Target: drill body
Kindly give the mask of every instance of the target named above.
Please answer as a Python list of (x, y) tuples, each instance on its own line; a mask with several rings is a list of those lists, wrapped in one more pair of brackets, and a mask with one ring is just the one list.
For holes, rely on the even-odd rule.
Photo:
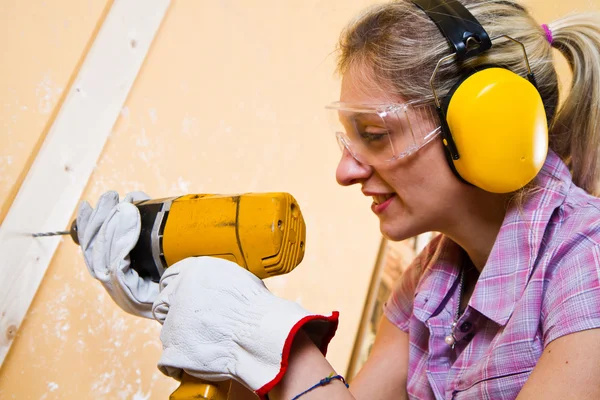
[(187, 257), (200, 256), (209, 256), (223, 258), (236, 263), (245, 268), (261, 279), (289, 272), (302, 261), (305, 249), (305, 225), (299, 206), (289, 193), (250, 193), (237, 195), (194, 194), (171, 198), (147, 200), (134, 203), (141, 213), (141, 230), (138, 242), (130, 254), (132, 267), (142, 276), (158, 281), (167, 267)]

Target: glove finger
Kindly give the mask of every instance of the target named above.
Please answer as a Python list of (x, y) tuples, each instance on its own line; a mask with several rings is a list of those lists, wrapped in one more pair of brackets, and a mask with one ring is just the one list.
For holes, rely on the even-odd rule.
[(180, 261), (174, 264), (168, 268), (166, 270), (161, 277), (159, 291), (163, 292), (172, 281), (180, 274), (182, 270), (182, 266), (190, 264), (189, 258)]
[(99, 232), (103, 224), (106, 220), (111, 211), (119, 202), (119, 196), (117, 192), (113, 191), (110, 191), (103, 194), (100, 198), (97, 205), (89, 219), (84, 233), (83, 234), (83, 242), (79, 243), (86, 243), (83, 247), (84, 251), (90, 246), (91, 246), (93, 241)]
[(161, 290), (152, 307), (152, 312), (153, 316), (159, 323), (164, 324), (165, 321), (170, 308), (170, 298), (171, 294), (175, 289), (178, 275), (174, 275), (167, 281), (171, 283), (167, 286), (166, 286)]
[(139, 237), (141, 223), (137, 208), (129, 203), (122, 203), (114, 207), (107, 216), (97, 235), (93, 251), (93, 263), (96, 274), (101, 281), (109, 281), (110, 270), (118, 268), (125, 269), (129, 267), (129, 262), (128, 255), (135, 245)]
[(88, 224), (90, 218), (93, 212), (93, 208), (91, 206), (88, 202), (84, 200), (79, 205), (77, 214), (76, 218), (77, 230), (78, 239), (81, 246), (83, 246), (84, 233)]
[(160, 282), (160, 293), (153, 305), (152, 311), (154, 318), (162, 324), (165, 320), (169, 311), (171, 304), (170, 300), (173, 293), (177, 291), (177, 289), (180, 285), (180, 273), (193, 264), (195, 259), (191, 257), (180, 261), (174, 264), (167, 269), (162, 276)]
[[(136, 271), (130, 268), (125, 269), (125, 273), (121, 272), (122, 268), (120, 266), (115, 269), (111, 270), (111, 274), (110, 278), (111, 282), (110, 286), (119, 288), (119, 294), (123, 304), (128, 307), (122, 307), (132, 314), (151, 319), (154, 319), (152, 308), (155, 300), (159, 294), (158, 283), (154, 282), (149, 278), (141, 278)], [(130, 266), (129, 256), (123, 262)]]
[(129, 203), (137, 201), (141, 201), (150, 199), (150, 198), (145, 192), (139, 191), (135, 191), (133, 192), (127, 193), (124, 199), (122, 200), (125, 202), (129, 202)]
[(165, 298), (161, 292), (158, 298), (153, 304), (152, 309), (152, 314), (153, 318), (157, 320), (159, 323), (164, 324), (169, 310), (168, 298)]
[(152, 319), (152, 305), (159, 292), (159, 285), (150, 279), (141, 278), (137, 272), (130, 268), (130, 259), (129, 254), (138, 241), (141, 225), (139, 210), (133, 204), (122, 202), (116, 206), (108, 217), (98, 236), (94, 251), (94, 264), (99, 279), (112, 288), (113, 292), (118, 292), (123, 308), (129, 309), (131, 313)]
[(87, 201), (82, 201), (79, 207), (76, 220), (77, 226), (77, 234), (80, 246), (83, 252), (84, 260), (87, 268), (89, 272), (92, 277), (96, 278), (93, 267), (92, 260), (90, 253), (88, 243), (84, 242), (85, 230), (87, 228), (89, 220), (93, 212), (93, 209)]
[(128, 256), (124, 263), (118, 268), (111, 270), (111, 279), (124, 288), (125, 294), (129, 299), (149, 313), (150, 313), (154, 301), (159, 294), (159, 284), (153, 281), (149, 278), (143, 278), (139, 276), (138, 272), (130, 267), (130, 261)]

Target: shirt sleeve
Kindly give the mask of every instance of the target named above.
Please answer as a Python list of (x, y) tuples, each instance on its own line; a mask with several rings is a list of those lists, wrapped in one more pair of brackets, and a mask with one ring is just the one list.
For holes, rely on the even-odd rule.
[(416, 288), (423, 274), (430, 262), (440, 241), (441, 234), (432, 239), (407, 268), (395, 283), (394, 287), (383, 307), (384, 314), (388, 320), (403, 331), (408, 332), (409, 324), (413, 309), (413, 302)]
[(600, 246), (595, 245), (575, 252), (558, 265), (547, 286), (542, 307), (542, 318), (543, 340), (545, 346), (554, 340), (565, 335), (589, 329), (600, 328)]

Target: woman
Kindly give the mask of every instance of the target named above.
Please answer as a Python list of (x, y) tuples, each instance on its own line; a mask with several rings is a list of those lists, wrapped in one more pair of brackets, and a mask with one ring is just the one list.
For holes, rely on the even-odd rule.
[[(314, 316), (294, 303), (274, 297), (257, 278), (227, 261), (209, 258), (188, 258), (167, 269), (160, 286), (141, 280), (128, 267), (127, 254), (137, 240), (137, 209), (114, 193), (105, 194), (94, 211), (85, 203), (79, 211), (80, 240), (91, 273), (103, 282), (117, 303), (133, 314), (155, 317), (164, 324), (161, 335), (164, 351), (158, 368), (177, 379), (183, 371), (210, 380), (233, 378), (269, 399), (528, 398), (600, 398), (600, 206), (596, 197), (600, 168), (597, 162), (600, 127), (600, 16), (593, 14), (571, 15), (544, 27), (535, 22), (520, 5), (511, 1), (460, 0), (490, 36), (507, 35), (511, 38), (494, 38), (492, 48), (474, 56), (443, 59), (460, 50), (434, 21), (436, 2), (403, 0), (367, 9), (351, 23), (341, 36), (339, 66), (342, 77), (341, 101), (330, 106), (343, 128), (337, 133), (343, 154), (336, 173), (340, 185), (359, 185), (365, 195), (374, 197), (373, 210), (379, 219), (381, 231), (390, 240), (402, 240), (424, 232), (442, 232), (421, 253), (400, 280), (388, 302), (370, 357), (348, 390), (323, 356), (337, 325), (337, 315)], [(469, 174), (454, 157), (452, 145), (457, 145), (457, 153), (468, 154), (456, 136), (453, 123), (443, 126), (451, 111), (435, 114), (437, 95), (450, 92), (461, 75), (482, 65), (497, 64), (523, 77), (529, 73), (520, 42), (524, 45), (544, 113), (547, 119), (549, 147), (532, 175), (510, 190), (491, 190)], [(573, 71), (573, 84), (562, 106), (558, 108), (558, 83), (552, 60), (552, 47), (564, 54)], [(519, 92), (498, 110), (521, 104)], [(513, 173), (490, 171), (494, 179), (513, 178)], [(408, 143), (398, 135), (399, 129), (409, 129), (413, 135)], [(466, 52), (486, 45), (480, 36), (472, 49), (467, 42)], [(495, 128), (492, 123), (478, 125), (482, 134)], [(492, 145), (503, 146), (502, 139)]]

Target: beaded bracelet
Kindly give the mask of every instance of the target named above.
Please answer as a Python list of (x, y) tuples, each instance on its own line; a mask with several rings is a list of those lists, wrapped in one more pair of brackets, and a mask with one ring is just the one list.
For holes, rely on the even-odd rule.
[(322, 379), (319, 382), (303, 392), (294, 397), (292, 400), (295, 400), (299, 398), (305, 394), (318, 387), (323, 386), (331, 382), (332, 380), (337, 379), (341, 380), (348, 389), (349, 386), (341, 375), (334, 375), (333, 371), (329, 376)]

